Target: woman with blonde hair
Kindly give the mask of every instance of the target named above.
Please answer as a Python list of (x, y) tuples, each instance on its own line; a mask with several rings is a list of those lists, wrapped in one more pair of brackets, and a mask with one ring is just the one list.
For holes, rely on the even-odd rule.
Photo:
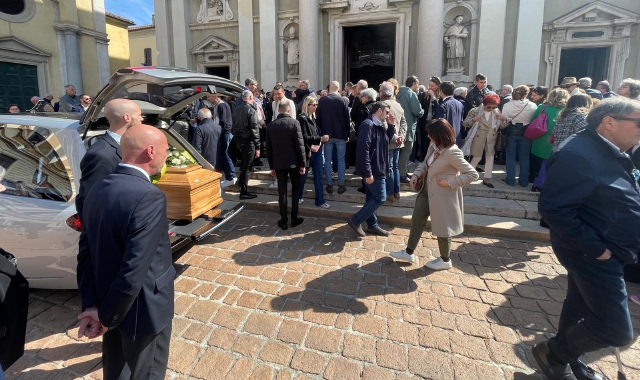
[(327, 209), (331, 206), (323, 199), (323, 172), (324, 162), (323, 149), (321, 149), (322, 142), (326, 142), (330, 139), (328, 135), (320, 136), (318, 132), (315, 113), (318, 105), (318, 101), (315, 97), (307, 96), (304, 100), (302, 106), (301, 111), (297, 119), (300, 125), (305, 148), (305, 158), (307, 170), (304, 175), (301, 175), (301, 182), (299, 188), (299, 202), (302, 203), (302, 197), (309, 167), (313, 168), (313, 172), (315, 196), (315, 205)]
[(393, 85), (394, 89), (394, 95), (392, 96), (396, 97), (399, 91), (399, 85), (398, 81), (394, 78), (389, 78), (388, 81), (389, 82)]
[(509, 122), (506, 127), (506, 132), (508, 139), (506, 151), (506, 177), (500, 181), (510, 186), (515, 186), (516, 181), (515, 177), (516, 159), (519, 158), (520, 169), (518, 181), (521, 187), (528, 187), (529, 179), (529, 155), (531, 148), (532, 141), (524, 136), (524, 132), (531, 121), (531, 117), (537, 108), (535, 104), (527, 99), (529, 91), (529, 87), (525, 85), (520, 85), (513, 91), (512, 100), (504, 105), (502, 114)]
[[(492, 171), (495, 153), (495, 145), (499, 127), (504, 124), (503, 118), (498, 108), (500, 101), (500, 97), (496, 94), (488, 94), (484, 96), (482, 105), (478, 107), (471, 109), (463, 122), (463, 126), (470, 130), (473, 135), (468, 135), (466, 140), (470, 142), (470, 148), (468, 153), (472, 156), (471, 166), (475, 168), (481, 160), (484, 152), (486, 162), (484, 169), (484, 178), (482, 184), (490, 188), (496, 187), (489, 181), (492, 177)], [(466, 142), (462, 150), (466, 155), (469, 143)], [(477, 128), (473, 127), (477, 122)]]
[(558, 115), (565, 107), (570, 96), (566, 90), (558, 88), (550, 92), (545, 103), (538, 106), (532, 117), (531, 122), (543, 112), (547, 115), (547, 133), (532, 142), (530, 161), (530, 172), (529, 181), (533, 183), (531, 190), (535, 192), (540, 191), (546, 177), (546, 162), (552, 152), (552, 145), (549, 140), (555, 129)]
[[(413, 252), (417, 247), (429, 217), (431, 217), (431, 225), (432, 235), (437, 236), (440, 258), (427, 262), (426, 267), (433, 270), (444, 270), (452, 268), (450, 254), (452, 237), (461, 234), (464, 228), (462, 187), (478, 179), (478, 173), (464, 158), (462, 151), (455, 145), (456, 137), (454, 129), (446, 119), (439, 118), (433, 121), (429, 126), (429, 137), (432, 143), (423, 162), (414, 170), (410, 183), (419, 193), (412, 213), (411, 228), (406, 249), (389, 253), (394, 259), (411, 263), (415, 262)], [(423, 179), (419, 188), (415, 187), (419, 178)]]

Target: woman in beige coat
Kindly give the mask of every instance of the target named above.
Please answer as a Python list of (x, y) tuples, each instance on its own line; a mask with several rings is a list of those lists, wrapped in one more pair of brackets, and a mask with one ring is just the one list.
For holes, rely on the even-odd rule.
[[(495, 145), (497, 138), (499, 127), (507, 125), (506, 118), (500, 114), (498, 107), (500, 103), (500, 97), (495, 94), (489, 94), (484, 96), (482, 105), (470, 110), (466, 118), (463, 122), (463, 126), (470, 130), (462, 150), (464, 154), (473, 156), (471, 162), (471, 166), (475, 168), (481, 160), (484, 152), (485, 156), (484, 178), (482, 184), (490, 188), (494, 188), (490, 181), (492, 177), (492, 171), (495, 153)], [(474, 133), (473, 127), (477, 121), (478, 126)]]
[(392, 252), (391, 256), (398, 260), (414, 263), (413, 253), (417, 246), (430, 215), (432, 234), (436, 236), (441, 257), (427, 263), (426, 267), (435, 270), (443, 270), (453, 267), (450, 259), (451, 237), (462, 233), (464, 224), (463, 215), (463, 196), (461, 188), (478, 179), (478, 173), (464, 158), (462, 151), (455, 144), (456, 137), (452, 126), (444, 119), (440, 118), (433, 121), (429, 126), (429, 136), (431, 143), (427, 151), (426, 158), (414, 171), (410, 184), (415, 187), (418, 178), (427, 170), (426, 176), (418, 193), (412, 216), (412, 224), (406, 249), (398, 252)]

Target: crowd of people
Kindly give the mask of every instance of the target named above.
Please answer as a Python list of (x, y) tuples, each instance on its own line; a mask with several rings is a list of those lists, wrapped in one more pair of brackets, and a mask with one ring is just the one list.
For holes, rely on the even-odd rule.
[[(33, 107), (27, 111), (40, 112), (56, 112), (79, 113), (84, 113), (91, 103), (93, 101), (94, 95), (88, 94), (81, 94), (78, 97), (76, 87), (71, 84), (64, 86), (65, 92), (56, 103), (52, 94), (48, 93), (43, 97), (35, 96), (30, 97), (30, 101), (33, 105)], [(23, 111), (18, 104), (11, 103), (7, 107), (7, 113), (19, 113)]]

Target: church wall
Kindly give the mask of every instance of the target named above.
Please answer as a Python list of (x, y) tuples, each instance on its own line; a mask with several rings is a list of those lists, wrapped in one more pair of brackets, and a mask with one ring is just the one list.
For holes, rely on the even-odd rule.
[(278, 3), (278, 11), (297, 11), (299, 8), (299, 1), (297, 0), (279, 0)]
[(631, 42), (630, 47), (629, 58), (627, 59), (624, 71), (624, 78), (640, 78), (637, 74), (637, 69), (640, 69), (640, 61), (639, 63), (640, 55), (640, 25), (636, 25), (631, 28)]
[[(411, 16), (411, 26), (409, 32), (409, 40), (408, 63), (408, 75), (417, 75), (418, 71), (418, 65), (424, 65), (424, 62), (417, 62), (417, 39), (419, 38), (418, 31), (418, 13), (419, 13), (418, 9), (419, 5), (415, 2), (412, 7)], [(396, 79), (400, 82), (398, 83), (403, 83), (406, 78), (398, 78), (398, 73), (395, 73)], [(426, 84), (429, 78), (419, 78), (421, 84)]]
[[(489, 77), (489, 83), (497, 90), (504, 84), (512, 84), (514, 87), (520, 84), (513, 83), (515, 63), (516, 40), (518, 32), (527, 32), (517, 29), (520, 1), (518, 0), (507, 1), (506, 7), (505, 28), (503, 51), (502, 83), (497, 83)], [(475, 75), (473, 72), (471, 75)]]
[[(254, 2), (254, 25), (253, 29), (254, 47), (254, 77), (258, 82), (259, 88), (264, 89), (266, 93), (268, 88), (273, 88), (268, 85), (262, 82), (261, 73), (261, 60), (260, 53), (261, 49), (260, 42), (260, 31), (259, 22), (255, 22), (257, 16), (258, 8), (255, 4), (257, 2)], [(240, 78), (241, 83), (243, 83), (245, 78)], [(272, 87), (275, 84), (271, 84)], [(239, 58), (242, 59), (242, 57)]]
[[(578, 0), (570, 0), (554, 1), (546, 0), (545, 4), (544, 23), (550, 22), (557, 18), (574, 11), (574, 10), (591, 2), (592, 1)], [(636, 0), (606, 0), (607, 3), (636, 13), (640, 13), (640, 1)]]
[[(322, 69), (319, 77), (321, 78), (322, 82), (318, 84), (313, 85), (315, 90), (319, 90), (326, 89), (326, 85), (333, 79), (329, 77), (330, 73), (330, 37), (328, 24), (329, 22), (329, 15), (325, 12), (321, 12), (321, 18), (322, 34), (320, 39), (322, 48), (322, 54), (320, 54), (319, 58), (322, 62)], [(356, 79), (348, 79), (353, 82), (358, 80)]]

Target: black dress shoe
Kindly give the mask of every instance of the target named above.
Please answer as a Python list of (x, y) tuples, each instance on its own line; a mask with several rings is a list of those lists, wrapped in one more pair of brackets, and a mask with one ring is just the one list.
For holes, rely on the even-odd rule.
[(534, 346), (532, 350), (533, 356), (540, 367), (544, 375), (550, 380), (577, 380), (576, 376), (572, 373), (571, 367), (567, 364), (559, 364), (549, 361), (549, 357), (550, 353), (547, 340), (546, 342), (539, 343)]
[(240, 199), (243, 200), (247, 200), (256, 198), (258, 196), (255, 194), (248, 193), (246, 194), (240, 194)]
[(348, 224), (354, 231), (359, 237), (365, 237), (366, 235), (361, 226), (359, 225), (354, 224), (351, 219), (348, 222)]
[(506, 161), (502, 160), (497, 160), (493, 163), (496, 165), (506, 165)]
[(545, 228), (550, 229), (549, 225), (547, 224), (545, 220), (541, 218), (539, 223), (541, 227)]
[(345, 186), (343, 185), (344, 186), (339, 186), (338, 189), (338, 194), (343, 194), (347, 190)]
[(277, 223), (278, 226), (283, 230), (287, 230), (288, 228), (288, 223), (287, 221), (279, 220)]
[(333, 185), (327, 185), (326, 188), (327, 193), (332, 194), (333, 192)]
[(541, 188), (537, 186), (533, 185), (531, 189), (532, 192), (540, 192), (541, 190)]
[(603, 374), (596, 371), (579, 360), (575, 361), (577, 362), (570, 363), (570, 366), (574, 375), (576, 379), (581, 380), (610, 380), (610, 378)]
[(485, 171), (484, 169), (478, 166), (477, 168), (476, 166), (476, 171), (479, 173), (484, 173)]
[(259, 160), (261, 161), (254, 161), (254, 166), (262, 166), (264, 165), (263, 161)]
[(367, 228), (367, 230), (366, 232), (371, 234), (381, 236), (385, 236), (385, 237), (389, 236), (389, 231), (387, 231), (379, 227), (375, 227), (377, 228)]
[(403, 183), (410, 183), (410, 179), (406, 176), (404, 176), (400, 178), (400, 182)]
[(304, 222), (304, 218), (300, 218), (296, 217), (297, 218), (292, 218), (291, 223), (291, 227), (295, 227), (303, 223)]
[(490, 188), (495, 188), (495, 186), (489, 182), (483, 181), (482, 180), (482, 184)]

